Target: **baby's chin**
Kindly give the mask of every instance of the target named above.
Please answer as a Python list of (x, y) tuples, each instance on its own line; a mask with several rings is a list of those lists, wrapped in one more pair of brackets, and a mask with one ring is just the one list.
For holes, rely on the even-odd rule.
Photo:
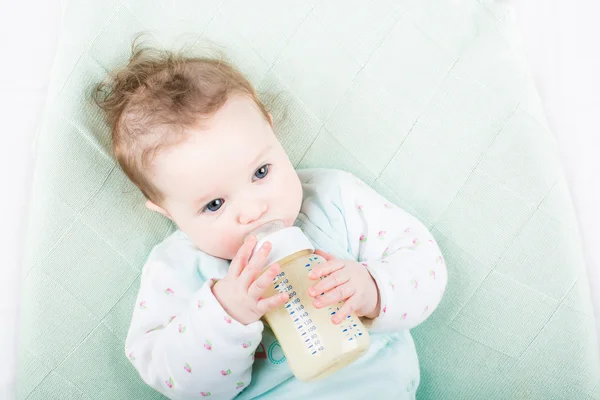
[[(194, 245), (200, 250), (205, 253), (211, 256), (227, 260), (232, 260), (236, 255), (238, 251), (244, 243), (244, 237), (241, 237), (236, 240), (231, 241), (231, 238), (228, 242), (223, 241), (219, 241), (218, 246), (208, 248), (205, 243), (198, 243), (194, 240)], [(284, 225), (285, 227), (289, 227), (293, 226), (297, 218), (297, 215), (283, 219)]]
[(211, 250), (204, 250), (197, 246), (200, 250), (209, 255), (218, 258), (230, 261), (234, 258), (237, 252), (238, 251), (222, 250), (218, 250), (218, 249), (210, 251)]
[(192, 241), (194, 245), (197, 249), (210, 256), (222, 259), (228, 260), (232, 260), (243, 243), (243, 239), (239, 242), (239, 246), (230, 242), (228, 246), (222, 246), (226, 243), (221, 242), (216, 246), (211, 247), (206, 245), (206, 243), (199, 242), (196, 240)]
[(293, 226), (294, 223), (297, 217), (298, 216), (290, 218), (284, 220), (284, 223), (285, 227), (289, 227)]
[(219, 258), (225, 259), (230, 261), (234, 259), (237, 253), (244, 243), (244, 237), (240, 237), (235, 241), (231, 241), (227, 243), (221, 242), (224, 246), (220, 248), (215, 251), (215, 256)]

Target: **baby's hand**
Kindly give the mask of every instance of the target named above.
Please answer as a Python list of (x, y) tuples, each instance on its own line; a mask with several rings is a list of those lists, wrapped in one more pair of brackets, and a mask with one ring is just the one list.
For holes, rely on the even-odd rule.
[(320, 308), (334, 304), (340, 301), (344, 301), (344, 305), (332, 318), (332, 322), (338, 324), (354, 311), (358, 317), (376, 318), (379, 314), (379, 291), (375, 282), (368, 270), (361, 264), (353, 260), (340, 260), (322, 250), (318, 250), (314, 253), (326, 258), (327, 262), (316, 266), (309, 274), (309, 279), (318, 279), (322, 277), (326, 277), (315, 284), (309, 291), (309, 296), (315, 297), (314, 306)]
[(251, 253), (257, 242), (256, 236), (251, 235), (240, 248), (230, 264), (227, 276), (213, 285), (212, 290), (214, 295), (224, 309), (232, 318), (245, 325), (257, 321), (267, 312), (285, 303), (289, 298), (288, 294), (282, 293), (266, 298), (262, 298), (263, 293), (272, 283), (280, 268), (278, 264), (274, 264), (261, 274), (266, 259), (271, 249), (271, 242), (265, 242), (257, 252), (250, 258)]

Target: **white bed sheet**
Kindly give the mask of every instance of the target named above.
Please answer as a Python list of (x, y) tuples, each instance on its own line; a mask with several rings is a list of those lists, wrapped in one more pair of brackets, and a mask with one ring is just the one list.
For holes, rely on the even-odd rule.
[[(600, 25), (595, 22), (595, 17), (600, 14), (600, 5), (593, 0), (564, 1), (558, 0), (503, 0), (514, 7), (518, 24), (522, 32), (531, 70), (539, 90), (549, 123), (561, 145), (561, 153), (581, 227), (593, 296), (596, 307), (597, 326), (600, 333), (600, 253), (596, 250), (600, 241), (600, 157), (596, 154), (600, 148), (600, 129), (594, 117), (600, 107), (600, 47), (593, 39), (600, 38)], [(20, 2), (6, 2), (1, 5), (0, 22), (0, 50), (7, 59), (0, 63), (0, 117), (6, 130), (0, 152), (0, 186), (9, 194), (0, 196), (2, 259), (3, 278), (0, 293), (0, 368), (0, 399), (13, 399), (16, 371), (17, 316), (22, 254), (22, 242), (32, 166), (31, 141), (38, 127), (60, 25), (61, 0), (33, 0)]]

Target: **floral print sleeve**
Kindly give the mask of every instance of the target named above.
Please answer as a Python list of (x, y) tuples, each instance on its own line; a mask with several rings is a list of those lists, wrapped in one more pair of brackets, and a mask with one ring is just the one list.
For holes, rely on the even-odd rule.
[(429, 317), (438, 305), (444, 293), (447, 281), (447, 271), (443, 256), (433, 236), (419, 220), (407, 212), (388, 201), (373, 189), (349, 173), (342, 173), (340, 188), (340, 201), (346, 224), (348, 237), (348, 246), (353, 256), (367, 268), (375, 280), (379, 288), (381, 304), (379, 317), (372, 321), (365, 321), (372, 332), (389, 332), (413, 328)]
[(183, 399), (207, 397), (222, 399), (232, 399), (249, 384), (254, 357), (254, 352), (262, 337), (263, 324), (259, 321), (248, 325), (243, 325), (228, 316), (212, 293), (211, 288), (215, 281), (210, 279), (203, 283), (198, 290), (192, 291), (190, 287), (172, 266), (160, 260), (149, 260), (143, 268), (140, 287), (125, 346), (127, 356), (145, 382), (159, 392), (171, 399)]

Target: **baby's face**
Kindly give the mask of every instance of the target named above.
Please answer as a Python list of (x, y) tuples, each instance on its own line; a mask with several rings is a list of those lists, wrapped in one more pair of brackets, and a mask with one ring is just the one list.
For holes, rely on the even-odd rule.
[(189, 139), (162, 152), (154, 159), (152, 180), (165, 197), (162, 209), (148, 201), (148, 207), (169, 217), (194, 243), (199, 249), (211, 255), (226, 259), (232, 259), (242, 244), (245, 236), (264, 223), (277, 219), (283, 220), (290, 227), (298, 216), (302, 200), (302, 188), (297, 174), (269, 124), (257, 107), (249, 98), (240, 95), (230, 97), (224, 105), (198, 129), (188, 129)]

